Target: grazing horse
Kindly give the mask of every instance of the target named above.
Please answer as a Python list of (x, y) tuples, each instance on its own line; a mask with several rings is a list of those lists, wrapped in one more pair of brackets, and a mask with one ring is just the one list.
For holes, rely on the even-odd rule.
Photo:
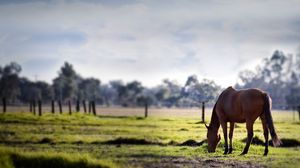
[[(268, 138), (269, 130), (271, 135), (273, 144), (275, 146), (279, 146), (281, 142), (278, 137), (275, 130), (271, 114), (271, 99), (268, 94), (258, 89), (235, 90), (234, 88), (229, 87), (222, 92), (214, 106), (211, 119), (209, 126), (205, 125), (208, 130), (207, 134), (208, 144), (208, 152), (214, 152), (221, 138), (218, 132), (220, 124), (223, 130), (225, 143), (225, 149), (224, 154), (228, 154), (232, 153), (232, 140), (234, 127), (235, 123), (246, 123), (247, 134), (247, 138), (246, 145), (241, 155), (247, 154), (249, 147), (253, 137), (253, 125), (256, 119), (260, 117), (262, 124), (263, 128), (263, 132), (265, 140), (265, 148), (264, 155), (268, 155)], [(229, 147), (228, 149), (227, 130), (227, 122), (231, 123), (230, 124), (229, 139)]]

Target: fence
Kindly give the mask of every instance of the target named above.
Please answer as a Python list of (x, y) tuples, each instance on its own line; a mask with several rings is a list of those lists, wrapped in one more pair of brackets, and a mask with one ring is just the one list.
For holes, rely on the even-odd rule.
[[(166, 110), (162, 111), (155, 107), (151, 107), (150, 112), (148, 102), (144, 102), (144, 107), (133, 108), (129, 109), (136, 112), (130, 113), (128, 108), (114, 108), (115, 111), (120, 111), (116, 113), (108, 112), (106, 111), (111, 111), (111, 106), (110, 108), (100, 107), (96, 108), (96, 104), (95, 101), (89, 101), (81, 100), (83, 101), (78, 100), (74, 103), (75, 105), (75, 109), (72, 108), (73, 102), (69, 101), (62, 103), (62, 101), (56, 101), (52, 100), (50, 104), (43, 104), (42, 101), (31, 101), (26, 107), (22, 106), (8, 106), (6, 101), (4, 97), (2, 100), (2, 109), (3, 113), (7, 112), (8, 107), (10, 111), (18, 111), (29, 112), (33, 113), (35, 115), (42, 116), (46, 112), (57, 113), (61, 114), (65, 111), (68, 111), (71, 116), (73, 112), (80, 112), (82, 106), (83, 113), (97, 115), (97, 109), (101, 115), (127, 115), (125, 116), (134, 115), (143, 115), (146, 119), (151, 113), (156, 114), (160, 112), (164, 114)], [(205, 123), (205, 118), (209, 113), (210, 115), (211, 109), (207, 111), (206, 102), (202, 102), (200, 107), (196, 109), (188, 110), (186, 111), (193, 111), (194, 117), (199, 117), (201, 122)], [(292, 115), (292, 120), (295, 121), (297, 120), (296, 111), (298, 112), (299, 118), (300, 121), (300, 106), (296, 107), (298, 108), (294, 108)], [(58, 106), (58, 112), (55, 111)], [(201, 113), (199, 116), (200, 110), (201, 108)], [(88, 102), (88, 108), (86, 107)], [(172, 116), (170, 112), (170, 116)], [(181, 110), (176, 110), (179, 111)], [(185, 114), (188, 115), (190, 114)]]

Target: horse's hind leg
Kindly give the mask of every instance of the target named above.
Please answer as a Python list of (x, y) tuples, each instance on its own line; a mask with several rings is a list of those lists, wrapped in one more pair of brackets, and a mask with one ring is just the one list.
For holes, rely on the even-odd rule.
[(247, 136), (247, 140), (246, 145), (242, 153), (240, 154), (243, 155), (248, 153), (248, 151), (249, 147), (252, 141), (253, 135), (253, 122), (249, 121), (246, 121)]
[(269, 146), (268, 137), (269, 131), (267, 126), (266, 121), (264, 117), (264, 116), (259, 117), (261, 118), (262, 126), (263, 126), (263, 130), (265, 141), (265, 147), (264, 156), (267, 156), (268, 152), (268, 144)]
[(227, 154), (228, 152), (228, 145), (227, 130), (227, 122), (225, 121), (220, 122), (221, 125), (223, 130), (224, 135), (225, 147), (224, 154)]
[(230, 126), (229, 137), (229, 149), (228, 154), (231, 154), (233, 149), (232, 144), (233, 133), (234, 127), (234, 122), (230, 122)]

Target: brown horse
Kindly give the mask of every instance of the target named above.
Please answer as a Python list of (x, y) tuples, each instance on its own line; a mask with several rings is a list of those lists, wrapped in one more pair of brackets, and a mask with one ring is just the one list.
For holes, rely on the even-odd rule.
[[(271, 98), (264, 92), (258, 89), (235, 90), (234, 88), (229, 87), (222, 92), (214, 106), (211, 119), (209, 126), (205, 125), (208, 130), (207, 134), (208, 142), (208, 152), (214, 152), (221, 138), (218, 131), (221, 124), (223, 130), (225, 142), (225, 150), (224, 154), (228, 154), (232, 153), (232, 141), (234, 126), (235, 123), (246, 123), (247, 135), (247, 140), (246, 145), (241, 155), (247, 154), (249, 147), (253, 137), (253, 125), (256, 119), (260, 117), (262, 123), (265, 141), (265, 148), (264, 155), (268, 155), (268, 138), (269, 130), (271, 135), (273, 144), (275, 146), (279, 146), (281, 142), (278, 137), (275, 130), (271, 114)], [(229, 139), (229, 147), (228, 149), (227, 130), (227, 122), (231, 123), (230, 124)]]

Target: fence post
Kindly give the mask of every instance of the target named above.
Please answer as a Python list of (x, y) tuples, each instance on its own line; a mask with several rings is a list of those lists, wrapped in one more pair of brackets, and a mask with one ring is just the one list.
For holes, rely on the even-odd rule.
[(42, 114), (42, 105), (41, 100), (38, 100), (38, 108), (39, 116), (43, 115)]
[(36, 114), (36, 101), (34, 99), (32, 103), (33, 103), (33, 112), (35, 116)]
[(71, 105), (71, 101), (69, 99), (68, 101), (69, 113), (71, 116), (72, 112)]
[(6, 111), (6, 99), (4, 98), (2, 98), (3, 112), (4, 114)]
[(92, 111), (95, 116), (96, 116), (96, 112), (95, 101), (92, 101)]
[(55, 103), (53, 99), (51, 102), (51, 111), (54, 115), (55, 111)]
[(84, 112), (85, 114), (86, 112), (86, 104), (85, 100), (82, 101)]
[(59, 107), (59, 111), (61, 115), (62, 113), (62, 104), (60, 99), (58, 102)]
[(204, 124), (205, 120), (205, 102), (202, 102), (202, 121)]
[(146, 99), (145, 102), (145, 113), (144, 117), (147, 118), (148, 116), (148, 103)]
[(80, 102), (79, 98), (76, 102), (76, 112), (79, 112), (80, 110)]

